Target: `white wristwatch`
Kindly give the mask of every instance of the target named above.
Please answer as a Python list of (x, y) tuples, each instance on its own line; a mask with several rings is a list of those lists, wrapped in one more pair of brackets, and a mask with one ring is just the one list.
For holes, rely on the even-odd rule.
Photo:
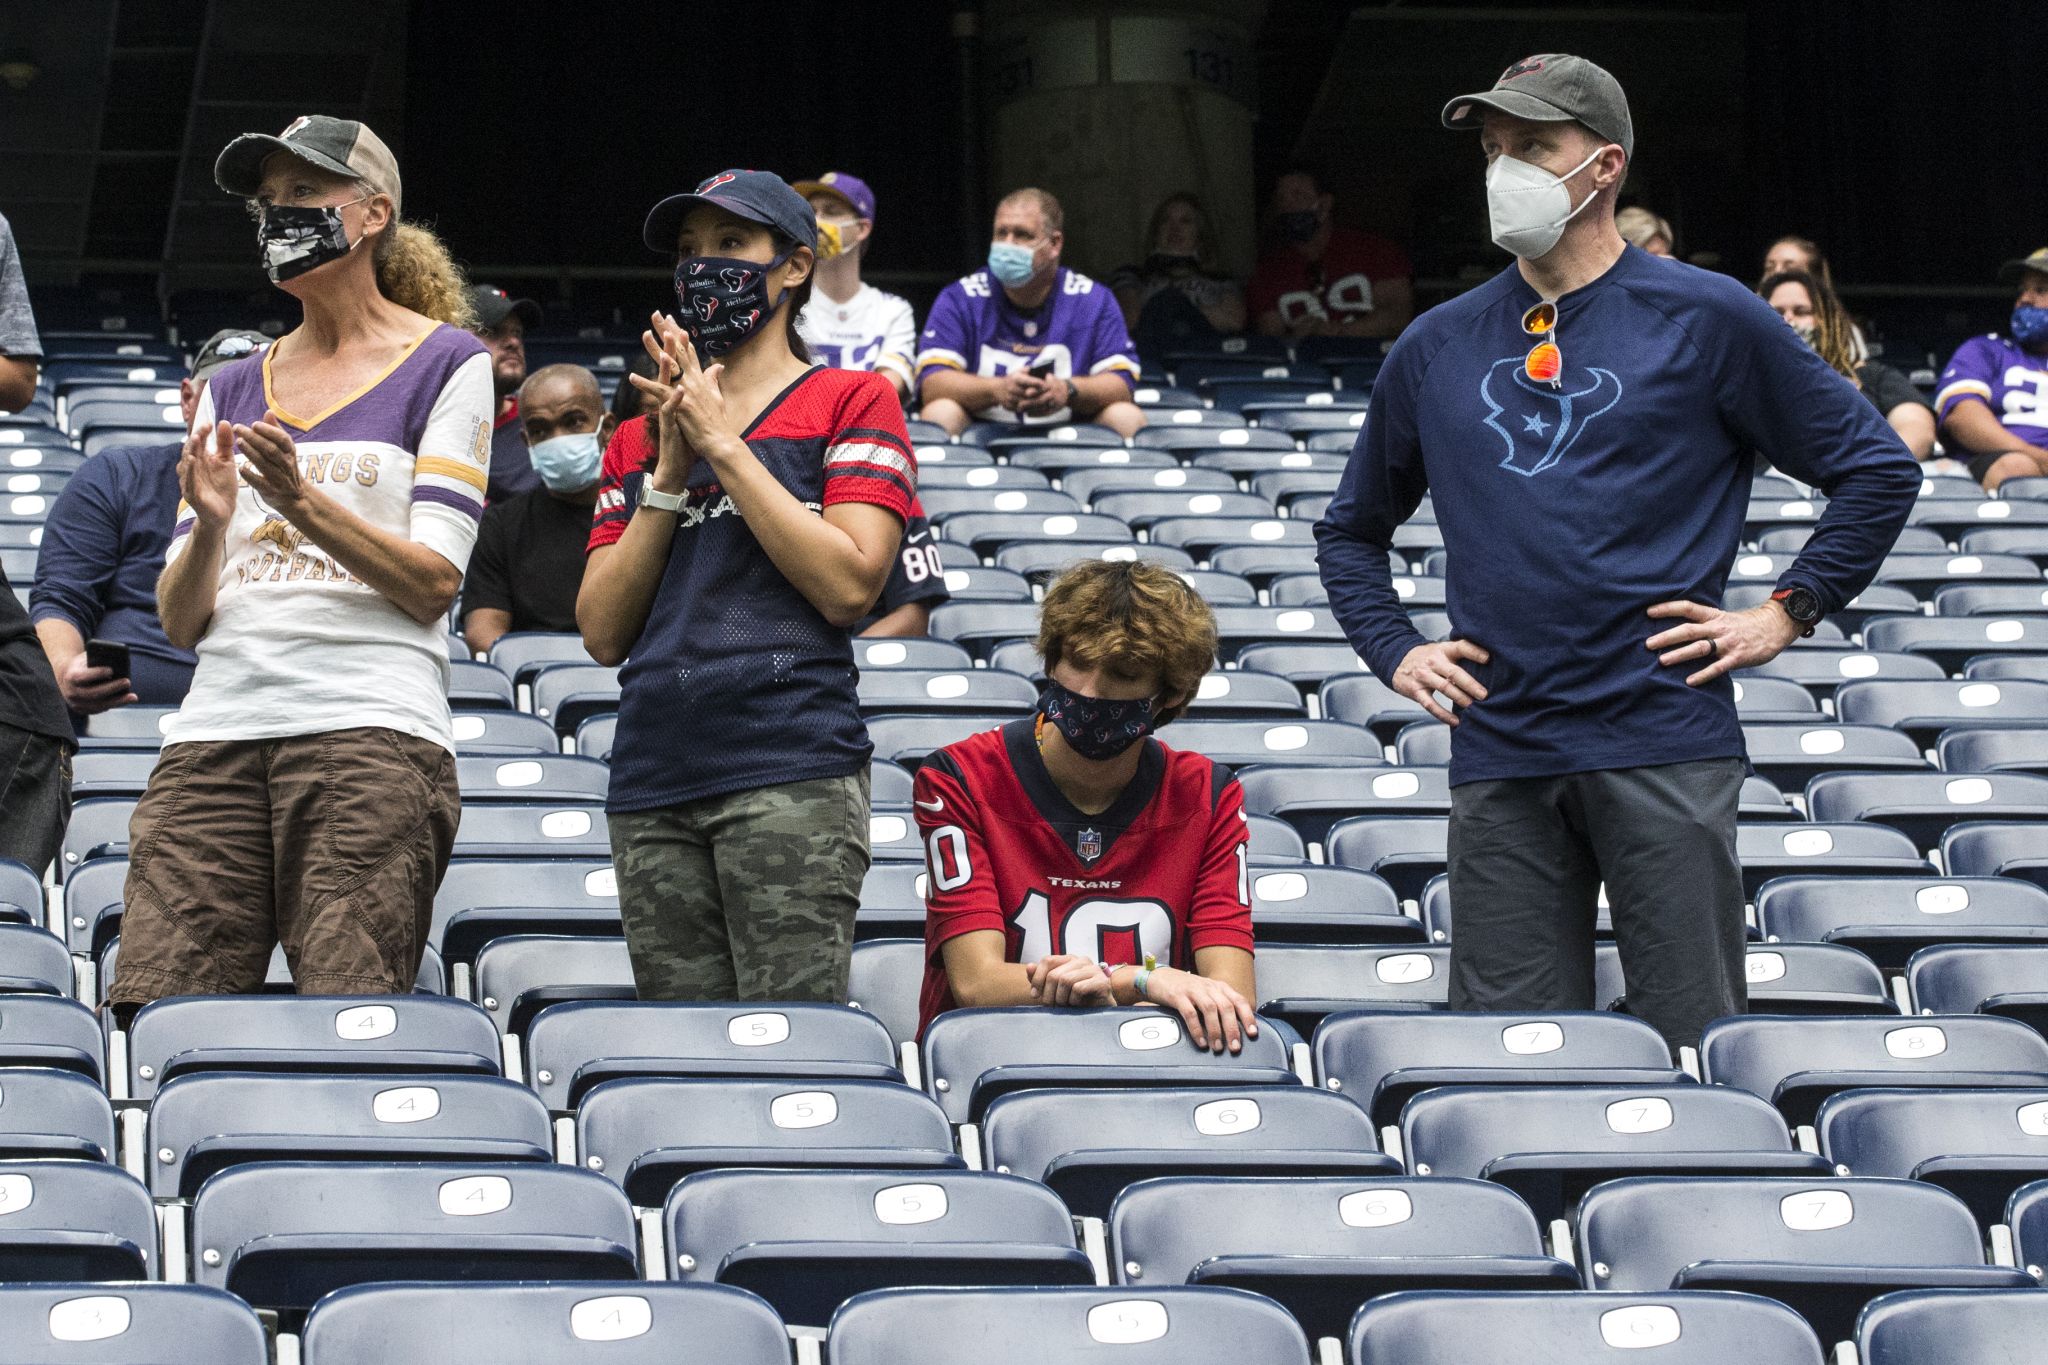
[(687, 493), (669, 494), (658, 491), (652, 486), (651, 477), (642, 481), (639, 498), (639, 506), (674, 513), (680, 512), (687, 497)]

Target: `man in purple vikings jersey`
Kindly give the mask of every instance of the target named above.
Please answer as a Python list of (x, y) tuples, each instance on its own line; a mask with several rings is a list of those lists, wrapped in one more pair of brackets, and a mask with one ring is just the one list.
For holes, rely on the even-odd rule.
[(1970, 472), (1989, 490), (2012, 478), (2048, 476), (2048, 246), (2024, 258), (2007, 262), (2000, 272), (2003, 282), (2018, 281), (2019, 291), (2007, 330), (1975, 337), (1959, 346), (1941, 375), (1935, 403), (1943, 437), (1952, 451), (1968, 461)]
[(1092, 421), (1129, 436), (1145, 424), (1145, 414), (1130, 399), (1140, 369), (1122, 315), (1109, 288), (1061, 265), (1063, 214), (1057, 199), (1045, 191), (1028, 187), (1013, 192), (998, 205), (987, 266), (949, 285), (935, 302), (921, 337), (917, 368), (921, 416), (958, 435), (974, 419), (1036, 426)]

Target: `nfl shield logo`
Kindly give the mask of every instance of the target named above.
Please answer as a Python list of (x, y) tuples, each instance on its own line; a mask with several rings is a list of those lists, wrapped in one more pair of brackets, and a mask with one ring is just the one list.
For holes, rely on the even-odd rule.
[(1085, 862), (1092, 862), (1102, 854), (1102, 842), (1099, 832), (1091, 828), (1082, 830), (1077, 837), (1076, 850), (1079, 857)]

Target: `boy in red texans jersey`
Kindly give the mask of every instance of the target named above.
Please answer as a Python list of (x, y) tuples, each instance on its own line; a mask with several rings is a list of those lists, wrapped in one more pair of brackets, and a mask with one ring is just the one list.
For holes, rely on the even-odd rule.
[(1210, 609), (1176, 573), (1152, 564), (1090, 561), (1063, 573), (1044, 599), (1038, 643), (1049, 681), (1038, 713), (935, 751), (917, 771), (914, 800), (928, 861), (926, 960), (919, 1035), (939, 1013), (957, 1007), (1157, 1005), (1179, 1014), (1197, 1046), (1236, 1053), (1244, 1035), (1257, 1036), (1246, 824), (1240, 786), (1227, 768), (1147, 737), (1184, 711), (1214, 659), (1217, 633)]

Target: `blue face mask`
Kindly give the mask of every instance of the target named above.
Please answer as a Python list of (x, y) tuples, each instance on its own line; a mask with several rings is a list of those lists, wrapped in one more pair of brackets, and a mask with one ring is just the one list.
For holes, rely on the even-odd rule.
[(562, 435), (531, 445), (529, 451), (530, 462), (546, 488), (555, 493), (573, 493), (588, 489), (598, 480), (603, 452), (596, 432)]
[(1027, 284), (1036, 272), (1034, 263), (1035, 253), (1031, 248), (1004, 242), (991, 243), (987, 262), (990, 273), (1001, 284), (1014, 288)]
[(2019, 305), (2014, 308), (2010, 322), (2010, 331), (2013, 340), (2022, 347), (2031, 348), (2048, 341), (2048, 308), (2028, 305)]
[(1100, 762), (1117, 757), (1158, 727), (1152, 697), (1118, 701), (1085, 696), (1048, 679), (1040, 702), (1045, 720), (1055, 727), (1071, 749), (1084, 759)]

